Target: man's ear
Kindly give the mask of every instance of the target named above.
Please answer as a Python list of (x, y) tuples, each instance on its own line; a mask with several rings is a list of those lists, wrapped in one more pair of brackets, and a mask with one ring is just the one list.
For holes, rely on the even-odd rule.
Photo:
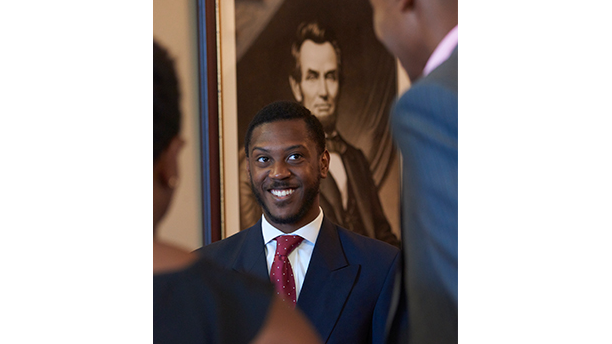
[(249, 157), (244, 158), (246, 159), (246, 164), (247, 176), (248, 176), (250, 180), (251, 178), (250, 164), (249, 161), (250, 163)]
[(301, 103), (303, 100), (303, 98), (300, 84), (291, 76), (289, 76), (289, 80), (292, 92), (297, 102)]
[(173, 188), (175, 187), (178, 181), (179, 174), (178, 171), (178, 156), (184, 144), (183, 140), (177, 136), (178, 137), (174, 137), (164, 152), (162, 152), (159, 163), (160, 173), (162, 180), (168, 187)]
[(330, 155), (326, 148), (322, 154), (321, 153), (320, 164), (320, 174), (321, 178), (326, 178), (329, 169), (330, 159)]

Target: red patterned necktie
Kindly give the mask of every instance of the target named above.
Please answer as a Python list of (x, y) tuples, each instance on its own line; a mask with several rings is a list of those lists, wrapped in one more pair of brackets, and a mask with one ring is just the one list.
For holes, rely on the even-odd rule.
[(282, 297), (283, 301), (289, 302), (294, 308), (296, 304), (296, 297), (295, 280), (292, 268), (288, 258), (288, 255), (303, 241), (302, 237), (295, 235), (283, 235), (275, 238), (277, 245), (276, 251), (270, 273), (270, 279), (278, 294)]

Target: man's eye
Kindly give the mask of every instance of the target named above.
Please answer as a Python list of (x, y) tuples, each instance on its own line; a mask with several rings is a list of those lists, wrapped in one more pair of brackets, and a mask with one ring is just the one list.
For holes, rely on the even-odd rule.
[(327, 74), (326, 77), (328, 80), (336, 81), (337, 79), (337, 75), (334, 73), (330, 73), (332, 74)]
[(316, 80), (318, 77), (318, 75), (311, 73), (310, 73), (306, 75), (305, 79), (308, 80)]
[(291, 154), (288, 158), (288, 160), (294, 161), (299, 159), (303, 156), (301, 154), (297, 154), (297, 153), (295, 154)]
[(255, 160), (260, 163), (264, 163), (270, 160), (269, 159), (268, 157), (265, 157), (261, 156), (263, 157), (259, 157)]

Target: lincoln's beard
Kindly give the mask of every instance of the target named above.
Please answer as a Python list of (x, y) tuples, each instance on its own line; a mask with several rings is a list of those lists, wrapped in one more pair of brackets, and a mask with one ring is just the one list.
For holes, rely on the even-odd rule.
[(320, 113), (316, 108), (310, 108), (304, 103), (305, 97), (301, 90), (301, 99), (300, 104), (306, 107), (312, 114), (316, 116), (321, 123), (325, 132), (329, 134), (336, 130), (337, 114), (337, 107), (339, 96), (336, 97), (333, 103), (333, 111), (330, 113), (324, 112), (326, 113)]
[(331, 113), (333, 114), (325, 115), (317, 115), (316, 117), (318, 118), (322, 125), (325, 132), (326, 133), (331, 134), (336, 128), (336, 121), (337, 117), (335, 113)]

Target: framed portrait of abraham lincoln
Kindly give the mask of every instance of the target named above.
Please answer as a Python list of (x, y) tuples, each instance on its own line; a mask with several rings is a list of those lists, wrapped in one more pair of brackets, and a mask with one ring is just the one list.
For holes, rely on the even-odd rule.
[(319, 200), (325, 216), (334, 222), (355, 232), (399, 246), (400, 156), (393, 143), (389, 128), (389, 111), (398, 92), (398, 63), (377, 40), (373, 31), (371, 6), (367, 0), (230, 0), (215, 2), (218, 16), (218, 86), (222, 216), (223, 238), (251, 226), (261, 218), (261, 208), (251, 190), (244, 149), (244, 137), (250, 121), (259, 110), (273, 101), (288, 100), (299, 102), (311, 111), (323, 124), (326, 137), (326, 147), (331, 155), (329, 175), (320, 181)]

